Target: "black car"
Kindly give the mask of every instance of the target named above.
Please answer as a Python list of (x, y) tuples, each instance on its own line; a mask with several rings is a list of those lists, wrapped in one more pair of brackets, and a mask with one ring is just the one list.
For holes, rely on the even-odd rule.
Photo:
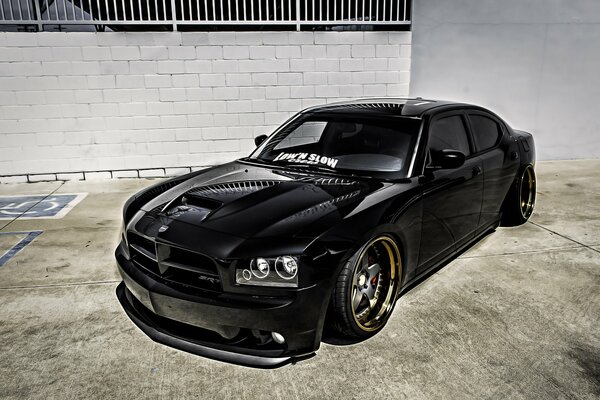
[(355, 340), (366, 339), (383, 329), (399, 297), (416, 281), (501, 224), (514, 226), (525, 222), (533, 211), (536, 191), (534, 138), (528, 133), (514, 130), (494, 113), (474, 105), (418, 99), (366, 99), (309, 108), (295, 115), (269, 136), (256, 137), (257, 148), (249, 157), (161, 182), (130, 197), (123, 210), (124, 226), (116, 257), (123, 281), (117, 288), (117, 296), (131, 320), (155, 341), (208, 357), (254, 366), (275, 366), (318, 350), (324, 330)]

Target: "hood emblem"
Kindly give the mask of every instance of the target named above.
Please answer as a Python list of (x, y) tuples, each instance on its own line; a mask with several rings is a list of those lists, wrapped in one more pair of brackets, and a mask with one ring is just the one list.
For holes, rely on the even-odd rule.
[(158, 232), (161, 233), (162, 233), (168, 230), (168, 226), (167, 225), (163, 225), (159, 228)]

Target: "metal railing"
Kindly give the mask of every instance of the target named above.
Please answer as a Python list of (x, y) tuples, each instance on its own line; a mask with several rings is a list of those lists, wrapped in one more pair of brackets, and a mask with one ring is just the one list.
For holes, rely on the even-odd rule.
[(320, 26), (343, 25), (410, 25), (410, 0), (0, 0), (0, 25), (35, 25), (41, 31), (44, 25), (85, 25), (106, 26), (123, 29), (127, 26), (141, 25), (146, 26), (158, 25), (170, 27), (176, 31), (180, 25), (212, 26), (233, 25), (243, 26), (250, 25), (266, 25), (293, 26), (299, 31), (303, 25)]

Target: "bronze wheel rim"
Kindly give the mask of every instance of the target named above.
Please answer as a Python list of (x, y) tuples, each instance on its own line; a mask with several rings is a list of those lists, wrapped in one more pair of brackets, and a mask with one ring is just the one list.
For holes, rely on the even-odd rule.
[(519, 203), (521, 214), (524, 219), (528, 219), (531, 215), (533, 211), (535, 205), (536, 191), (536, 180), (534, 171), (532, 167), (528, 166), (523, 172), (520, 184), (519, 199), (520, 205)]
[(362, 248), (355, 263), (349, 300), (354, 320), (360, 329), (366, 332), (371, 332), (380, 328), (384, 325), (392, 310), (397, 296), (402, 274), (402, 269), (399, 250), (394, 240), (387, 236), (379, 236), (368, 243)]

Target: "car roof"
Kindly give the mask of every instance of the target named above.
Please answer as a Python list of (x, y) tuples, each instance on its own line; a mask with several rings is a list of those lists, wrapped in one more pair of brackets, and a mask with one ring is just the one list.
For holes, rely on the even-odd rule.
[(435, 108), (477, 107), (469, 104), (440, 100), (425, 99), (418, 97), (416, 98), (366, 98), (354, 100), (331, 103), (307, 108), (303, 112), (319, 113), (322, 112), (345, 112), (356, 113), (361, 111), (409, 117), (420, 117), (425, 113)]

